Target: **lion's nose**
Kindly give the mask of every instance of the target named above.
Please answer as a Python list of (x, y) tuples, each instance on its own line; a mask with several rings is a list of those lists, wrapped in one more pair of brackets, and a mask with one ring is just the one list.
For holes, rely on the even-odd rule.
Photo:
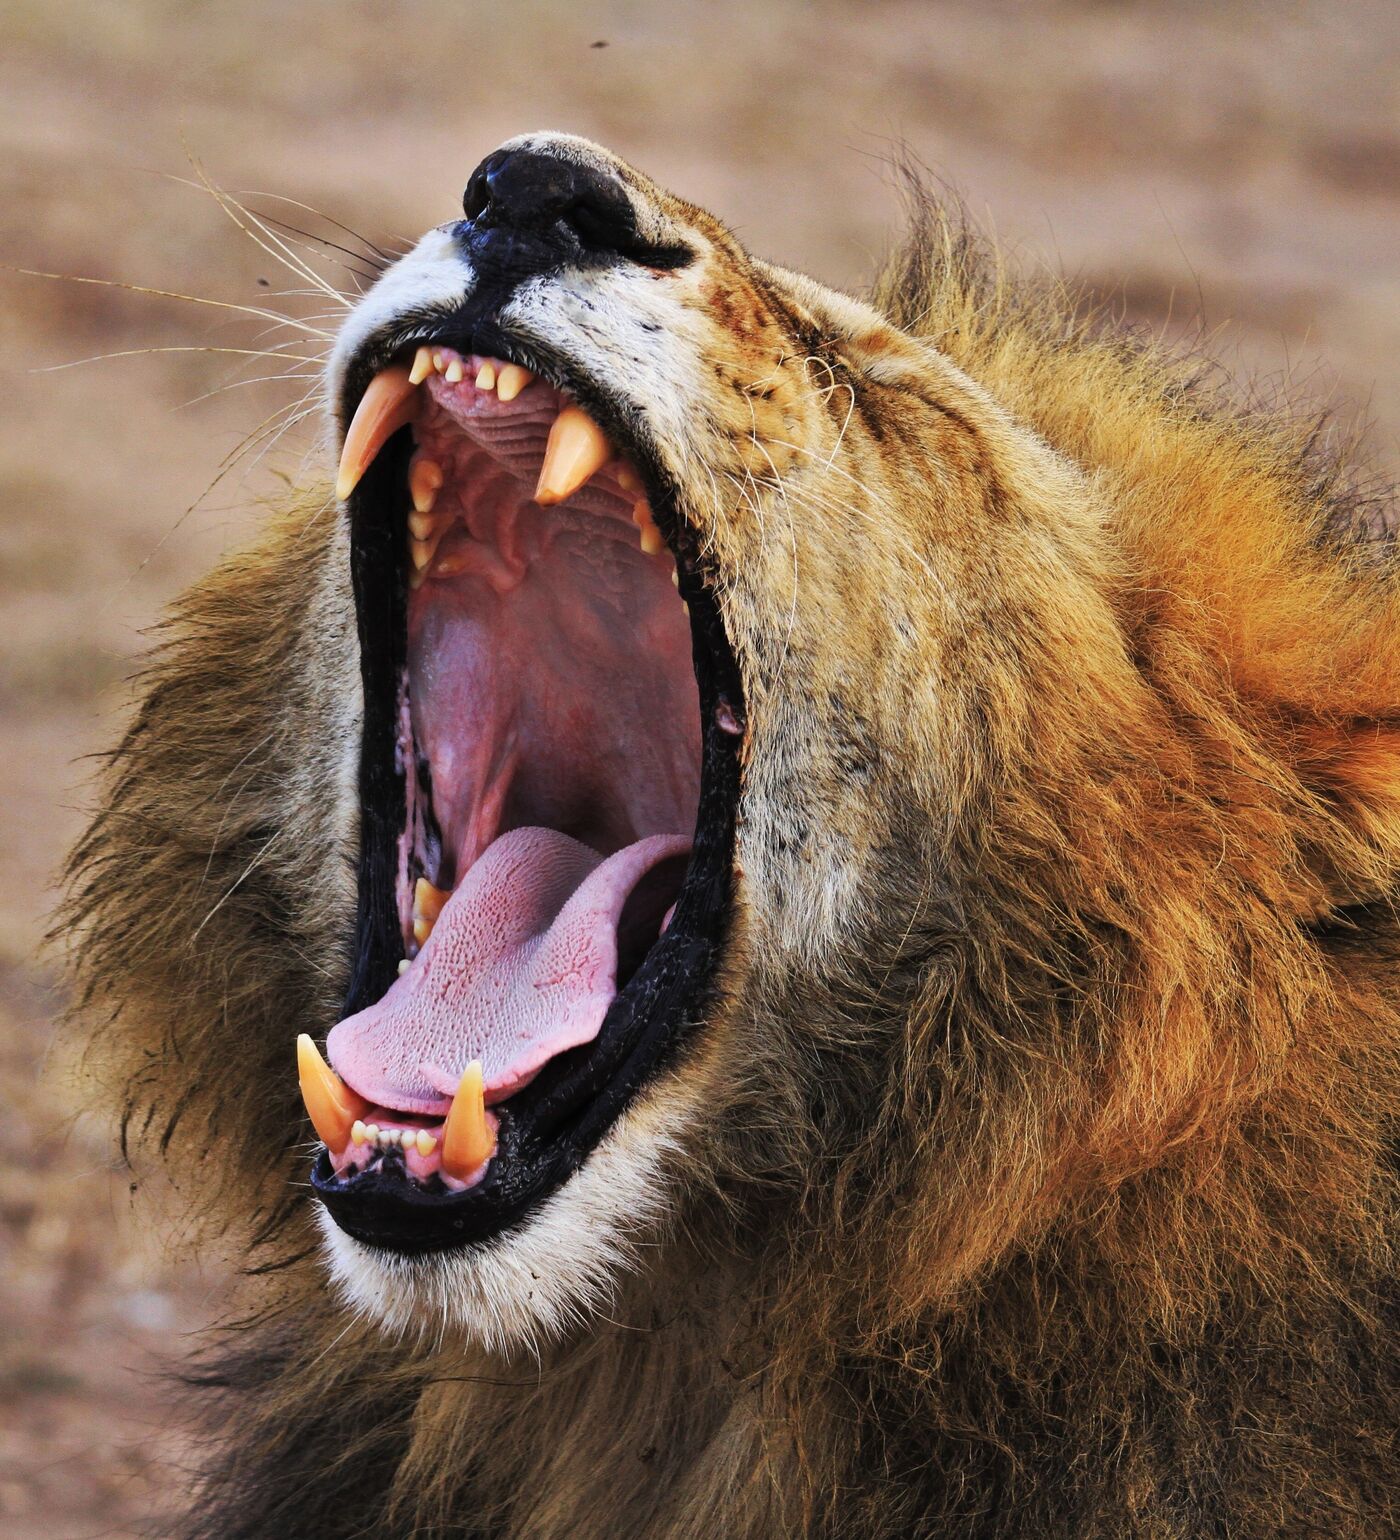
[(609, 171), (545, 151), (520, 148), (497, 150), (474, 170), (463, 197), (467, 242), (476, 255), (504, 254), (537, 245), (552, 247), (561, 256), (565, 247), (595, 253), (623, 251), (636, 236), (636, 218), (621, 180)]

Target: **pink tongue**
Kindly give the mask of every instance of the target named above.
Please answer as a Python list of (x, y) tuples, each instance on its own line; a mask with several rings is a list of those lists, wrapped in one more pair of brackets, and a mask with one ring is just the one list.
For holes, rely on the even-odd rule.
[(359, 1095), (388, 1108), (434, 1115), (444, 1112), (468, 1063), (481, 1060), (488, 1097), (499, 1101), (555, 1055), (594, 1039), (616, 992), (617, 924), (628, 895), (650, 867), (690, 850), (687, 837), (660, 835), (640, 840), (604, 860), (594, 851), (558, 831), (529, 826), (499, 837), (477, 860), (448, 901), (418, 959), (376, 1004), (336, 1025), (326, 1043), (331, 1064)]

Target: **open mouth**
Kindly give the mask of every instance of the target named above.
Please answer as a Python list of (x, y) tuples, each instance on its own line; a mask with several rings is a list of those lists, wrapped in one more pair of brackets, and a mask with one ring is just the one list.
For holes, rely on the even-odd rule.
[(313, 1187), (339, 1226), (361, 1241), (402, 1251), (431, 1251), (486, 1238), (515, 1222), (572, 1175), (701, 1014), (728, 914), (743, 716), (737, 673), (697, 551), (640, 434), (594, 385), (586, 413), (573, 392), (530, 369), (439, 336), (396, 347), (363, 390), (345, 441), (338, 495), (348, 499), (364, 693), (358, 929), (348, 1012), (327, 1038), (328, 1067), (308, 1037), (298, 1044), (303, 1094), (324, 1148), (312, 1170)]

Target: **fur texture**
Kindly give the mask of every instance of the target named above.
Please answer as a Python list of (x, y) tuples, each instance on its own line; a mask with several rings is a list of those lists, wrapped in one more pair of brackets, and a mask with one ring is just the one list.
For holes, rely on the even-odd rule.
[[(316, 1260), (290, 1038), (332, 1023), (349, 963), (357, 690), (344, 525), (317, 491), (179, 604), (71, 874), (80, 1016), (129, 1133), (169, 1154), (203, 1230), (252, 1257), (251, 1318), (200, 1375), (220, 1438), (190, 1511), (189, 1536), (649, 1536), (1006, 1537), (1387, 1536), (1398, 1528), (1394, 1146), (1400, 1103), (1400, 600), (1386, 508), (1358, 503), (1305, 424), (1228, 407), (1193, 367), (1083, 311), (1075, 294), (1011, 278), (933, 198), (915, 195), (911, 230), (864, 306), (749, 258), (716, 222), (622, 167), (634, 201), (702, 252), (667, 291), (666, 376), (689, 397), (659, 455), (704, 549), (745, 685), (748, 713), (735, 913), (719, 990), (678, 1062), (595, 1157), (644, 1174), (648, 1197), (623, 1255), (601, 1260), (597, 1288), (548, 1322), (505, 1279), (497, 1296), (534, 1323), (497, 1339), (397, 1293), (394, 1335), (343, 1311)], [(558, 1195), (584, 1233), (584, 1181)]]

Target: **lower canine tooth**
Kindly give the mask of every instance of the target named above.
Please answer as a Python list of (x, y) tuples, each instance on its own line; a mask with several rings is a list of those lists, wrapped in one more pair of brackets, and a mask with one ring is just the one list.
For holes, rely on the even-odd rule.
[(299, 1082), (308, 1115), (318, 1136), (328, 1149), (342, 1151), (350, 1138), (355, 1124), (369, 1104), (345, 1084), (326, 1062), (310, 1036), (302, 1033), (297, 1037), (297, 1058)]
[(474, 1173), (493, 1152), (495, 1141), (485, 1114), (483, 1071), (480, 1062), (474, 1062), (464, 1071), (443, 1128), (441, 1157), (442, 1167), (447, 1174), (461, 1180)]
[(435, 922), (450, 897), (450, 890), (442, 890), (423, 877), (416, 880), (414, 891), (414, 916), (426, 919), (430, 922)]
[(576, 405), (567, 405), (560, 413), (551, 428), (534, 498), (537, 503), (547, 506), (563, 502), (581, 488), (613, 455), (612, 447), (602, 429)]

